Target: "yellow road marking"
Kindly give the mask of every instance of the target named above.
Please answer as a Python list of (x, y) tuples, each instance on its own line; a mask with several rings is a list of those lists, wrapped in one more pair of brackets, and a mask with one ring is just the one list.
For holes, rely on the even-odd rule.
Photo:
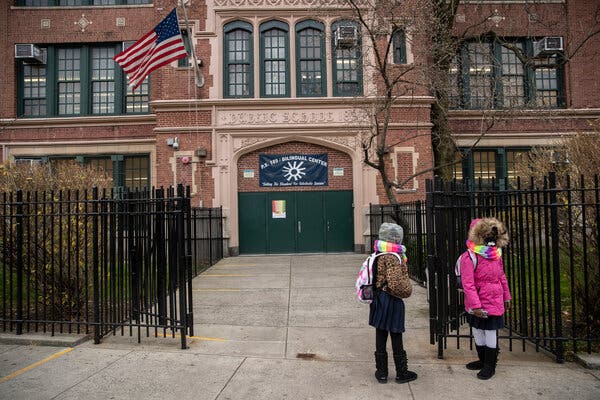
[(222, 265), (218, 265), (218, 267), (256, 267), (256, 264), (220, 264)]
[[(220, 338), (214, 338), (198, 336), (186, 336), (187, 338), (194, 339), (202, 340), (207, 341), (212, 341), (227, 342), (228, 340)], [(163, 334), (164, 337), (180, 337), (180, 335), (178, 334), (173, 335), (171, 334)]]
[(203, 340), (208, 341), (212, 341), (227, 342), (228, 340), (220, 338), (215, 338), (196, 336), (188, 336), (189, 338)]
[(68, 348), (61, 351), (39, 361), (32, 364), (13, 373), (4, 377), (0, 378), (0, 383), (2, 383), (9, 380), (30, 370), (45, 363), (61, 356), (75, 349), (73, 348)]
[(204, 292), (238, 292), (242, 290), (240, 289), (194, 289), (191, 291)]
[(242, 274), (202, 274), (201, 277), (249, 277), (254, 276), (256, 275)]

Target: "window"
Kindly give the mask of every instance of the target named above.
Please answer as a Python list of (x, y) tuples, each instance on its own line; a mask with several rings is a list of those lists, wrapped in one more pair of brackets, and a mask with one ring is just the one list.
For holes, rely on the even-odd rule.
[(28, 116), (35, 117), (40, 117), (46, 115), (46, 65), (29, 65), (25, 64), (21, 69), (23, 76), (21, 80), (23, 83), (23, 97), (22, 101), (23, 113)]
[[(501, 46), (501, 66), (502, 70), (501, 85), (503, 91), (502, 95), (503, 103), (506, 108), (510, 108), (521, 107), (525, 105), (525, 69), (522, 62), (517, 57), (514, 51)], [(524, 51), (522, 43), (516, 43), (513, 45), (521, 51)]]
[(81, 65), (81, 48), (69, 48), (65, 49), (58, 49), (57, 54), (57, 69), (58, 101), (58, 115), (79, 115), (81, 112), (80, 108), (81, 102), (81, 83), (80, 79)]
[(531, 54), (533, 43), (530, 39), (519, 39), (506, 42), (504, 46), (497, 42), (471, 42), (464, 45), (451, 65), (449, 71), (449, 87), (448, 92), (451, 106), (455, 108), (476, 109), (509, 108), (536, 107), (555, 108), (564, 106), (562, 90), (562, 71), (558, 54), (541, 58), (533, 58), (530, 66), (525, 65), (516, 54), (520, 53), (527, 57)]
[[(457, 163), (454, 172), (455, 179), (466, 179), (472, 186), (477, 187), (488, 188), (493, 185), (498, 188), (503, 189), (510, 186), (515, 186), (517, 178), (519, 175), (518, 166), (527, 155), (529, 150), (524, 148), (499, 148), (479, 149), (474, 149), (462, 160), (462, 169), (461, 163)], [(462, 157), (457, 154), (457, 161)]]
[(178, 67), (189, 67), (190, 65), (190, 59), (189, 55), (191, 55), (191, 42), (190, 44), (191, 36), (191, 32), (187, 29), (181, 29), (181, 34), (184, 45), (188, 55), (189, 56), (178, 59)]
[(115, 99), (114, 97), (115, 87), (115, 70), (114, 65), (108, 61), (116, 54), (114, 48), (92, 48), (92, 64), (91, 68), (92, 98), (92, 114), (114, 114)]
[(534, 75), (535, 79), (534, 86), (536, 88), (535, 97), (535, 104), (540, 107), (558, 107), (562, 105), (561, 94), (558, 76), (558, 70), (555, 66), (557, 63), (557, 55), (534, 60), (535, 64)]
[(126, 105), (125, 114), (132, 114), (149, 113), (149, 103), (150, 99), (149, 92), (149, 82), (150, 78), (148, 77), (144, 82), (137, 87), (135, 93), (129, 88), (127, 88), (126, 99)]
[[(290, 55), (290, 28), (286, 23), (276, 20), (272, 20), (262, 23), (258, 29), (258, 39), (253, 30), (253, 25), (244, 21), (232, 21), (223, 26), (223, 98), (282, 98), (291, 96), (290, 71), (291, 58), (295, 57), (295, 96), (299, 98), (304, 97), (320, 97), (327, 96), (328, 87), (326, 28), (324, 23), (311, 19), (298, 22), (293, 28), (295, 32), (295, 53)], [(360, 26), (353, 21), (341, 20), (332, 24), (331, 59), (333, 96), (359, 96), (363, 94), (363, 80)], [(404, 33), (399, 31), (396, 51), (400, 61), (406, 62), (406, 53)], [(254, 72), (255, 58), (253, 44), (256, 39), (259, 47), (256, 52), (258, 70)], [(256, 87), (261, 93), (254, 93), (255, 80), (255, 72), (260, 83)]]
[[(363, 91), (362, 84), (362, 75), (360, 30), (357, 24), (351, 21), (336, 21), (332, 26), (332, 59), (333, 65), (332, 69), (333, 75), (333, 92), (334, 96), (352, 96), (361, 95)], [(336, 32), (338, 32), (338, 38), (348, 38), (347, 33), (352, 31), (347, 27), (354, 27), (357, 33), (355, 41), (347, 40), (341, 41), (336, 38)]]
[(407, 64), (406, 41), (406, 36), (404, 30), (398, 29), (393, 32), (392, 36), (393, 56), (393, 60), (394, 64)]
[(132, 189), (136, 188), (140, 189), (149, 187), (150, 183), (150, 167), (148, 155), (128, 155), (119, 154), (115, 155), (95, 155), (35, 157), (20, 157), (15, 159), (15, 162), (20, 163), (36, 164), (49, 162), (53, 165), (68, 162), (76, 161), (82, 164), (104, 171), (109, 176), (113, 178), (113, 187), (126, 187)]
[(114, 187), (126, 187), (130, 189), (140, 189), (149, 187), (150, 183), (149, 162), (149, 157), (146, 155), (127, 155), (117, 154), (119, 155), (101, 156), (83, 156), (77, 157), (78, 161), (87, 165), (91, 165), (104, 171), (113, 178), (113, 183)]
[(318, 22), (308, 20), (296, 24), (296, 57), (297, 79), (297, 97), (317, 97), (326, 95), (325, 42), (325, 32), (324, 25)]
[(261, 97), (289, 97), (289, 34), (287, 25), (278, 21), (269, 21), (261, 25), (260, 30), (260, 54), (261, 76)]
[(252, 26), (248, 23), (236, 21), (225, 25), (224, 30), (224, 97), (233, 98), (242, 98), (253, 97), (253, 42), (252, 37), (253, 33)]
[(152, 0), (18, 0), (16, 5), (23, 6), (33, 6), (31, 7), (40, 6), (94, 6), (117, 5), (129, 5), (152, 4)]
[(520, 163), (522, 163), (527, 155), (528, 151), (523, 149), (509, 150), (507, 149), (505, 153), (506, 165), (506, 177), (508, 185), (515, 186), (518, 178), (519, 174), (517, 167)]
[(463, 156), (461, 152), (460, 151), (455, 153), (455, 162), (451, 167), (453, 171), (453, 178), (458, 180), (462, 180), (464, 178), (463, 173)]
[(124, 159), (125, 165), (124, 187), (133, 188), (140, 188), (149, 187), (150, 183), (149, 178), (149, 158), (146, 156), (129, 156)]
[(486, 109), (493, 108), (493, 97), (492, 92), (495, 90), (493, 76), (494, 61), (491, 50), (490, 44), (486, 43), (470, 43), (467, 48), (468, 72), (468, 90), (469, 94), (470, 108), (481, 109)]
[(83, 45), (74, 47), (52, 46), (47, 47), (47, 65), (19, 63), (19, 79), (18, 116), (23, 117), (82, 116), (89, 115), (116, 115), (134, 113), (148, 113), (149, 85), (147, 80), (133, 92), (127, 90), (124, 74), (112, 58), (121, 48), (121, 44), (109, 44), (105, 45)]
[(472, 155), (473, 165), (473, 173), (472, 177), (476, 185), (488, 186), (497, 178), (496, 171), (496, 155), (495, 151), (487, 151), (479, 150), (477, 151), (473, 151)]

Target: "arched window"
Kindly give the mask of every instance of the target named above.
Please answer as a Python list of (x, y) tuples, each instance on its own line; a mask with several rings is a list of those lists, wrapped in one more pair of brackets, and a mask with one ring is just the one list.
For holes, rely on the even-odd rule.
[(306, 20), (296, 24), (296, 55), (297, 97), (317, 97), (326, 95), (326, 74), (325, 51), (325, 29), (323, 24), (319, 22), (311, 20)]
[(398, 29), (393, 32), (392, 36), (393, 52), (393, 60), (394, 64), (407, 64), (406, 35), (404, 29)]
[(332, 52), (333, 96), (353, 96), (362, 95), (363, 91), (362, 72), (361, 41), (360, 26), (353, 21), (344, 20), (333, 23), (331, 28), (332, 32)]
[(261, 80), (261, 97), (289, 97), (290, 93), (289, 76), (289, 29), (287, 24), (277, 21), (270, 21), (260, 25), (260, 58)]
[(248, 98), (253, 97), (253, 31), (252, 26), (248, 23), (240, 21), (235, 21), (224, 25), (224, 65), (223, 82), (224, 88), (223, 92), (225, 98)]

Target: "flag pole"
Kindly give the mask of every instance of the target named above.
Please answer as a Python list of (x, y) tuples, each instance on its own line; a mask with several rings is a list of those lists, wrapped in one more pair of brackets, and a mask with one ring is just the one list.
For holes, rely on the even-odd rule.
[(195, 79), (197, 87), (203, 87), (205, 82), (204, 78), (199, 69), (199, 67), (195, 52), (192, 38), (190, 34), (191, 32), (184, 2), (186, 0), (181, 0), (180, 3), (182, 9), (187, 32), (188, 34), (188, 43), (190, 47), (193, 62), (193, 66), (195, 73)]

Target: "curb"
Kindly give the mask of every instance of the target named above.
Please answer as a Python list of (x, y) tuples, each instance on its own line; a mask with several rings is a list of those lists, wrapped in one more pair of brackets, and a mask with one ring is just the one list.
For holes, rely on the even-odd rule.
[(0, 344), (17, 345), (31, 345), (40, 346), (63, 347), (74, 347), (90, 339), (90, 337), (86, 335), (72, 335), (56, 334), (52, 336), (36, 333), (37, 334), (26, 333), (19, 335), (14, 334), (0, 333)]
[(575, 354), (575, 358), (579, 364), (588, 369), (600, 370), (600, 354), (596, 353), (589, 354), (583, 353)]

